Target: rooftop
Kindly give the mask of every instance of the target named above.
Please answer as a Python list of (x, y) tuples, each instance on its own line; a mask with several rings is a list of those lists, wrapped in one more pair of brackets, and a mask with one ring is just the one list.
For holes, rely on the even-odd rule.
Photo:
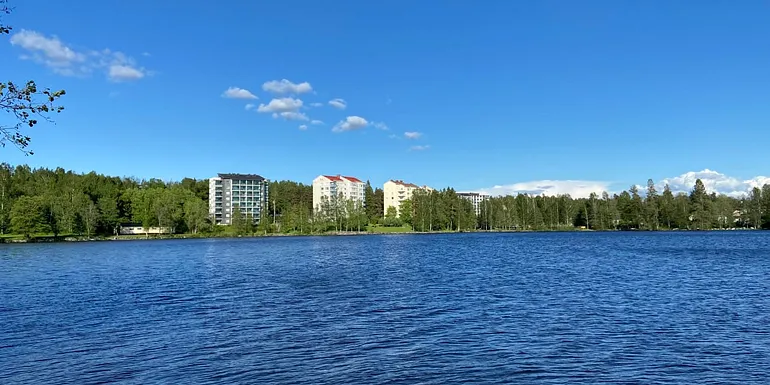
[(252, 174), (248, 174), (226, 173), (219, 173), (218, 176), (223, 179), (238, 180), (251, 180), (262, 181), (266, 179), (260, 175)]
[(332, 181), (341, 181), (344, 179), (356, 183), (364, 183), (359, 179), (351, 176), (347, 176), (335, 175), (337, 176), (329, 175), (321, 175), (324, 177)]
[(343, 176), (343, 178), (347, 179), (353, 182), (359, 183), (363, 183), (360, 179), (350, 176)]
[(404, 186), (407, 187), (419, 188), (420, 187), (414, 184), (405, 182), (402, 180), (389, 180), (392, 182), (398, 185)]
[(489, 194), (473, 192), (458, 192), (455, 194), (462, 196), (479, 196), (488, 197), (489, 195)]

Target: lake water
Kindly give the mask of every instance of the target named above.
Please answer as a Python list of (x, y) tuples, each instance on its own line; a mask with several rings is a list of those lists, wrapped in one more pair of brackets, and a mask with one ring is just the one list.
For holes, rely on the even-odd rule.
[(568, 233), (412, 235), (113, 242), (23, 245), (0, 245), (0, 384), (344, 384), (555, 383), (770, 383), (770, 232), (713, 232), (709, 233)]

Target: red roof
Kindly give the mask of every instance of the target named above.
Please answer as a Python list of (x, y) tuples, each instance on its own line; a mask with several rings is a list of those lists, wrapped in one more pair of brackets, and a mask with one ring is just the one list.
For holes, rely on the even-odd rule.
[(322, 175), (326, 178), (333, 181), (341, 181), (343, 180), (339, 177), (341, 176), (336, 176)]
[(353, 182), (358, 183), (363, 183), (362, 181), (357, 178), (349, 176), (342, 176), (346, 179)]

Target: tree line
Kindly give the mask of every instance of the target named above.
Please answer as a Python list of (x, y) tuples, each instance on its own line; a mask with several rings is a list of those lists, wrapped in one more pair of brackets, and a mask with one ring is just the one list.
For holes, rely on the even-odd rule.
[(0, 166), (0, 234), (18, 234), (27, 236), (42, 233), (58, 236), (63, 234), (92, 235), (115, 235), (122, 223), (137, 223), (147, 227), (167, 227), (173, 232), (185, 232), (194, 233), (211, 230), (208, 211), (208, 181), (186, 178), (179, 182), (168, 183), (157, 179), (143, 180), (105, 176), (97, 173), (79, 174), (59, 168), (53, 170), (45, 168), (33, 169), (25, 165), (13, 167), (3, 162)]
[(292, 181), (270, 181), (268, 203), (259, 219), (234, 213), (232, 226), (217, 226), (212, 223), (208, 211), (208, 180), (185, 178), (178, 182), (167, 182), (155, 179), (144, 180), (108, 176), (95, 173), (80, 174), (60, 168), (52, 169), (0, 164), (0, 234), (16, 234), (29, 237), (37, 234), (99, 236), (117, 235), (121, 224), (136, 223), (146, 227), (164, 227), (175, 233), (204, 234), (231, 232), (235, 234), (271, 233), (317, 234), (332, 231), (365, 231), (371, 225), (408, 227), (419, 232), (493, 230), (566, 230), (578, 228), (597, 230), (632, 230), (756, 228), (770, 229), (770, 185), (756, 188), (740, 198), (708, 193), (699, 179), (689, 193), (675, 193), (666, 185), (660, 192), (651, 179), (643, 192), (635, 186), (617, 194), (593, 193), (587, 198), (573, 198), (568, 195), (550, 196), (523, 194), (490, 198), (480, 204), (478, 216), (470, 201), (458, 196), (452, 188), (431, 191), (417, 190), (412, 197), (401, 204), (400, 214), (392, 208), (385, 213), (383, 191), (367, 183), (364, 202), (346, 201), (340, 197), (326, 200), (317, 208), (312, 207), (312, 186)]
[(702, 181), (698, 179), (689, 193), (682, 192), (674, 193), (667, 184), (660, 193), (653, 180), (648, 180), (646, 190), (643, 195), (636, 185), (618, 194), (593, 193), (587, 198), (573, 199), (567, 195), (551, 197), (525, 195), (509, 196), (492, 198), (482, 204), (479, 225), (480, 229), (517, 229), (542, 230), (581, 227), (596, 230), (703, 230), (737, 228), (770, 229), (770, 185), (765, 185), (761, 188), (754, 188), (745, 196), (737, 197), (708, 193)]

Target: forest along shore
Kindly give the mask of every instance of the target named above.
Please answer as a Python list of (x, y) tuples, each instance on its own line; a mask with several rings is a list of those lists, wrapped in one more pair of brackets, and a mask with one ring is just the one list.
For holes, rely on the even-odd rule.
[(501, 231), (525, 230), (534, 231), (609, 230), (649, 230), (770, 229), (770, 185), (754, 188), (743, 196), (737, 197), (709, 193), (701, 180), (696, 180), (690, 192), (674, 191), (666, 184), (661, 192), (652, 180), (648, 180), (646, 189), (635, 186), (618, 193), (598, 192), (584, 198), (561, 195), (552, 196), (523, 194), (490, 197), (474, 206), (450, 187), (430, 192), (419, 190), (401, 203), (398, 213), (392, 207), (385, 213), (383, 189), (374, 188), (367, 180), (364, 193), (364, 205), (342, 200), (333, 200), (313, 208), (311, 185), (286, 180), (269, 182), (268, 208), (257, 219), (234, 210), (231, 225), (223, 226), (212, 223), (209, 212), (209, 180), (185, 178), (178, 182), (115, 177), (94, 173), (80, 174), (62, 169), (34, 168), (25, 165), (15, 166), (0, 162), (0, 240), (12, 242), (35, 238), (40, 241), (66, 239), (110, 239), (128, 224), (165, 229), (175, 235), (163, 238), (229, 237), (272, 234), (311, 235), (358, 232), (391, 233), (494, 230)]

